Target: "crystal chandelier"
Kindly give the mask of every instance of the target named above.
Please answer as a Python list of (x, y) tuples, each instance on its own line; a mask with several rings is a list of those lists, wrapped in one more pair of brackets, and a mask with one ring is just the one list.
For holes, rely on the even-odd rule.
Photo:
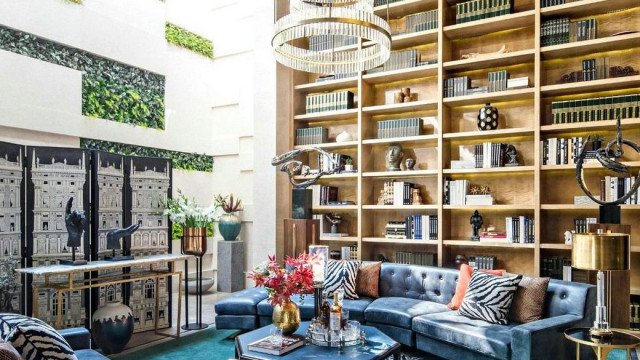
[[(391, 43), (390, 28), (386, 21), (373, 13), (373, 0), (290, 0), (290, 13), (276, 21), (275, 33), (272, 39), (272, 46), (277, 61), (286, 66), (301, 71), (325, 74), (346, 74), (367, 70), (382, 65), (390, 57)], [(320, 51), (300, 46), (306, 44), (306, 37), (325, 36), (355, 38), (361, 42), (361, 46), (338, 51), (334, 48)]]

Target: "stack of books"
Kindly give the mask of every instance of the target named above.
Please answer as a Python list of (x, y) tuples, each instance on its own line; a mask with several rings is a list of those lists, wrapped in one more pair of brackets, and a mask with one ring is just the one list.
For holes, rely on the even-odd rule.
[(318, 154), (317, 157), (318, 167), (318, 171), (323, 171), (328, 172), (333, 171), (335, 167), (339, 168), (335, 172), (340, 172), (344, 170), (344, 166), (349, 158), (352, 160), (351, 156), (338, 153), (328, 153), (333, 161), (327, 159), (326, 155), (322, 154)]
[(384, 205), (391, 205), (395, 206), (406, 205), (411, 205), (412, 199), (412, 189), (416, 187), (416, 185), (412, 183), (401, 181), (396, 181), (393, 180), (389, 181), (385, 181), (383, 187), (384, 201)]
[(490, 256), (470, 256), (468, 260), (468, 265), (475, 268), (482, 270), (494, 270), (497, 263), (497, 258)]
[(530, 86), (529, 77), (525, 76), (526, 77), (521, 77), (517, 78), (507, 79), (507, 89), (516, 89), (529, 88)]
[(423, 119), (419, 118), (408, 118), (404, 119), (396, 119), (380, 121), (377, 122), (377, 138), (381, 139), (386, 138), (417, 136), (422, 135), (423, 123)]
[(388, 71), (399, 70), (419, 66), (436, 63), (437, 60), (426, 58), (426, 53), (416, 49), (409, 49), (405, 50), (392, 51), (388, 60), (381, 67), (373, 69), (367, 71), (368, 74), (380, 71)]
[(406, 22), (406, 32), (409, 33), (430, 30), (438, 28), (438, 9), (429, 11), (422, 12), (406, 16), (405, 20)]
[(296, 145), (306, 145), (326, 143), (328, 142), (328, 129), (323, 127), (313, 127), (311, 128), (302, 128), (296, 130), (296, 136), (295, 141)]
[(489, 18), (509, 14), (512, 12), (512, 2), (509, 0), (470, 0), (472, 1), (461, 2), (456, 4), (456, 24), (466, 23), (466, 22)]
[(506, 217), (506, 239), (513, 243), (527, 244), (528, 243), (534, 243), (535, 239), (534, 223), (534, 219), (527, 216), (519, 216), (517, 217)]
[(315, 35), (308, 37), (309, 41), (309, 50), (314, 51), (319, 51), (332, 50), (340, 47), (357, 44), (358, 37), (356, 37), (337, 35)]
[(582, 60), (582, 81), (588, 81), (595, 80), (604, 79), (609, 77), (609, 57), (600, 57), (593, 59), (586, 59)]
[(475, 145), (475, 168), (491, 168), (504, 167), (505, 165), (504, 159), (505, 159), (507, 149), (509, 144), (503, 143), (499, 143), (484, 142), (484, 143)]
[(385, 239), (407, 239), (406, 233), (407, 231), (406, 222), (402, 221), (388, 221), (385, 227)]
[[(630, 192), (636, 180), (635, 177), (621, 177), (605, 176), (601, 181), (601, 200), (608, 202), (617, 200)], [(627, 204), (638, 204), (638, 191), (636, 191), (623, 203)]]
[(587, 233), (588, 231), (588, 226), (591, 224), (596, 224), (598, 220), (597, 218), (575, 218), (574, 220), (575, 228), (575, 232), (578, 233)]
[(640, 330), (640, 304), (634, 302), (630, 304), (630, 329), (633, 330)]
[(614, 120), (618, 118), (636, 118), (640, 117), (640, 94), (629, 94), (623, 95), (592, 98), (574, 100), (558, 101), (552, 102), (551, 106), (553, 123), (558, 124), (582, 122), (595, 121)]
[(460, 77), (456, 77), (445, 79), (444, 84), (444, 96), (449, 97), (464, 96), (469, 94), (469, 90), (471, 87), (471, 78), (468, 76), (464, 76)]
[(457, 206), (462, 205), (494, 205), (494, 200), (491, 194), (477, 194), (467, 195), (469, 184), (468, 180), (455, 180), (445, 179), (444, 190), (444, 204)]
[(559, 256), (553, 256), (549, 257), (542, 257), (541, 262), (540, 276), (543, 277), (550, 277), (550, 278), (568, 281), (579, 281), (575, 279), (571, 270), (571, 259)]
[(317, 94), (310, 94), (306, 96), (306, 105), (305, 109), (307, 114), (328, 111), (346, 110), (354, 107), (354, 94), (346, 90), (339, 91)]
[(549, 138), (541, 141), (541, 149), (540, 153), (542, 165), (550, 165), (575, 164), (584, 146), (584, 139), (581, 137), (561, 138), (557, 138)]
[(511, 241), (507, 241), (507, 233), (505, 232), (489, 231), (483, 231), (479, 232), (479, 241), (482, 242), (489, 242), (506, 243)]
[(436, 253), (422, 252), (415, 252), (397, 251), (395, 257), (395, 262), (397, 263), (411, 265), (430, 266), (434, 266), (436, 265), (435, 261), (436, 257)]
[(509, 78), (509, 74), (507, 70), (497, 70), (499, 71), (488, 72), (488, 92), (494, 92), (507, 90), (507, 82)]
[(338, 187), (315, 184), (310, 186), (312, 191), (312, 206), (318, 206), (329, 205), (330, 203), (338, 201)]
[(583, 41), (597, 38), (597, 23), (595, 18), (583, 19), (585, 20), (572, 21), (566, 17), (564, 18), (555, 19), (544, 21), (541, 25), (541, 46), (548, 46), (562, 44), (570, 42)]
[(438, 219), (436, 215), (412, 215), (405, 218), (406, 232), (407, 239), (422, 240), (437, 240), (438, 236)]

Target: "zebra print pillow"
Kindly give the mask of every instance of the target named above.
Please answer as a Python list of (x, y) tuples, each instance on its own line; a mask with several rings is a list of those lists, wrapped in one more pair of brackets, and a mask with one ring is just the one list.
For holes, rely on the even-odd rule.
[(327, 263), (327, 273), (324, 285), (324, 290), (328, 292), (328, 296), (331, 296), (337, 289), (344, 289), (345, 297), (349, 299), (359, 299), (358, 295), (356, 291), (356, 281), (359, 265), (360, 267), (360, 261), (345, 260), (329, 260)]
[(504, 325), (508, 323), (507, 318), (514, 295), (522, 278), (522, 275), (508, 276), (495, 276), (474, 270), (471, 278), (470, 283), (459, 310), (460, 314), (467, 317), (486, 321), (490, 323)]
[[(64, 338), (53, 328), (41, 320), (20, 315), (10, 314), (0, 314), (0, 331), (3, 331), (4, 340), (10, 343), (21, 355), (24, 360), (77, 360), (73, 350)], [(11, 328), (10, 332), (5, 335), (4, 333), (7, 328)]]

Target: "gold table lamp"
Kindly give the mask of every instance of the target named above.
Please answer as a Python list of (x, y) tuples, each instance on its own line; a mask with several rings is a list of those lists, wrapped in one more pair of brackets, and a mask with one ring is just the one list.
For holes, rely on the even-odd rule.
[(605, 281), (603, 271), (622, 270), (629, 270), (630, 256), (630, 235), (621, 233), (600, 232), (596, 233), (591, 233), (575, 234), (573, 239), (572, 260), (572, 267), (584, 270), (597, 270), (597, 297), (596, 314), (594, 325), (590, 330), (591, 336), (604, 337), (611, 336), (612, 333), (609, 327), (607, 309), (605, 299)]

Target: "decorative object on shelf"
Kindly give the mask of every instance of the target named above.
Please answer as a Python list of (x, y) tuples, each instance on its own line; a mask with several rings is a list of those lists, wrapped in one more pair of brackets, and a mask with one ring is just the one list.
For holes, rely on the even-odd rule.
[(416, 163), (415, 159), (411, 158), (406, 158), (405, 161), (405, 166), (406, 170), (413, 171)]
[(340, 260), (341, 258), (341, 251), (337, 250), (331, 250), (330, 253), (330, 259), (335, 260)]
[(469, 188), (469, 194), (474, 195), (489, 195), (491, 194), (491, 190), (489, 186), (483, 185), (479, 185), (471, 184)]
[(573, 237), (575, 233), (575, 231), (566, 230), (563, 235), (564, 239), (564, 243), (567, 245), (571, 245), (573, 242)]
[[(301, 71), (326, 74), (337, 74), (352, 73), (371, 69), (381, 65), (389, 59), (391, 51), (391, 31), (388, 23), (373, 13), (373, 2), (361, 0), (293, 0), (289, 2), (290, 12), (276, 21), (275, 32), (271, 42), (276, 60), (285, 66)], [(340, 52), (340, 57), (333, 51), (320, 51), (296, 46), (296, 40), (310, 37), (325, 36), (329, 34), (333, 36), (355, 38), (362, 42), (371, 42), (371, 46), (351, 48)]]
[(480, 241), (479, 230), (483, 224), (483, 218), (478, 211), (479, 210), (475, 210), (473, 214), (470, 218), (470, 223), (472, 226), (473, 234), (471, 238), (469, 238), (473, 241)]
[(509, 51), (506, 46), (507, 45), (503, 45), (498, 51), (489, 53), (474, 53), (462, 54), (461, 59), (480, 59), (490, 57), (497, 55), (508, 53)]
[[(125, 237), (131, 236), (140, 226), (139, 224), (134, 224), (126, 228), (120, 229), (114, 229), (109, 231), (106, 236), (107, 244), (107, 249), (112, 250), (112, 256), (105, 256), (104, 260), (113, 261), (119, 261), (130, 260), (134, 258), (130, 253), (131, 245), (131, 241), (126, 241)], [(121, 250), (121, 254), (116, 256), (116, 250)], [(123, 238), (121, 243), (119, 239)]]
[(217, 195), (214, 200), (216, 207), (220, 208), (225, 212), (218, 218), (218, 228), (225, 241), (235, 241), (241, 230), (241, 220), (235, 213), (243, 210), (241, 200), (239, 199), (234, 200), (233, 194), (223, 197), (221, 195)]
[(353, 160), (352, 158), (348, 158), (345, 160), (344, 171), (345, 172), (355, 172), (353, 164)]
[(517, 159), (517, 152), (516, 148), (512, 144), (508, 144), (506, 152), (507, 162), (505, 163), (505, 167), (509, 167), (518, 166), (520, 165)]
[(464, 264), (468, 264), (468, 262), (467, 258), (463, 255), (456, 255), (455, 260), (455, 265), (457, 269), (460, 269), (461, 265)]
[(341, 216), (335, 213), (330, 213), (325, 215), (325, 219), (331, 223), (331, 234), (337, 234), (339, 233), (338, 228), (339, 225), (343, 220)]
[(19, 262), (16, 258), (8, 257), (0, 257), (0, 313), (10, 313), (16, 311), (13, 307), (13, 298), (18, 293), (21, 286), (19, 279), (14, 270), (19, 267)]
[(385, 198), (386, 198), (385, 194), (384, 189), (381, 189), (379, 193), (379, 195), (377, 201), (377, 205), (385, 205)]
[(353, 139), (352, 135), (348, 132), (346, 131), (342, 131), (341, 133), (336, 136), (336, 142), (339, 143), (348, 142), (353, 140)]
[(489, 102), (484, 107), (480, 109), (477, 119), (477, 125), (479, 130), (483, 131), (490, 130), (494, 130), (498, 128), (499, 124), (498, 120), (499, 118), (499, 113), (497, 108), (492, 106)]
[(210, 289), (215, 285), (215, 278), (211, 277), (202, 277), (202, 286), (199, 290), (199, 282), (195, 279), (187, 281), (187, 279), (184, 279), (186, 288), (188, 293), (192, 295), (196, 295), (207, 292)]
[(401, 145), (397, 143), (393, 143), (388, 146), (385, 154), (386, 166), (387, 171), (401, 171), (400, 164), (404, 155)]
[(73, 197), (70, 197), (66, 205), (65, 212), (65, 224), (68, 234), (67, 245), (72, 251), (72, 259), (70, 260), (63, 259), (59, 260), (60, 264), (65, 265), (83, 265), (87, 263), (87, 260), (81, 259), (76, 259), (76, 248), (82, 245), (82, 238), (84, 230), (87, 224), (87, 220), (84, 212), (76, 210), (72, 211), (71, 210), (73, 203)]
[(93, 320), (91, 330), (96, 345), (107, 355), (121, 352), (125, 347), (131, 338), (134, 328), (134, 321), (132, 309), (118, 301), (113, 302), (108, 302), (96, 310), (92, 317)]
[(637, 75), (639, 74), (639, 71), (635, 70), (632, 66), (614, 66), (609, 68), (609, 77), (621, 77)]
[(411, 205), (421, 205), (423, 204), (423, 200), (419, 190), (418, 188), (414, 188), (412, 189), (411, 200)]
[(286, 257), (283, 265), (277, 262), (274, 256), (269, 256), (267, 261), (257, 266), (253, 271), (249, 272), (247, 278), (254, 281), (256, 287), (265, 287), (268, 294), (268, 302), (274, 307), (272, 318), (274, 325), (282, 329), (283, 334), (288, 335), (296, 331), (300, 324), (300, 311), (297, 305), (291, 301), (291, 296), (298, 294), (302, 295), (311, 293), (314, 289), (313, 271), (313, 267), (319, 260), (319, 256), (311, 256), (305, 253), (301, 253), (297, 258)]
[(592, 144), (592, 150), (595, 151), (599, 150), (602, 146), (602, 142), (604, 141), (604, 136), (603, 136), (599, 134), (594, 134), (589, 136), (591, 140)]

